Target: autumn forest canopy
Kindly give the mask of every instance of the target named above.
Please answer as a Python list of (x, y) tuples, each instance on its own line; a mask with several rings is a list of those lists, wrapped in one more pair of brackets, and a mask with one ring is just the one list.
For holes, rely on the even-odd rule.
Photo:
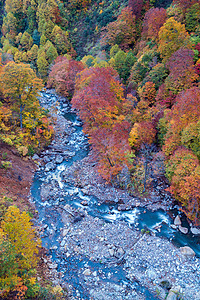
[[(3, 16), (0, 20), (1, 28), (0, 57), (0, 140), (14, 148), (23, 156), (30, 156), (40, 151), (50, 143), (54, 133), (53, 126), (54, 120), (50, 117), (49, 112), (41, 107), (38, 99), (41, 91), (45, 87), (54, 89), (69, 100), (78, 113), (83, 122), (83, 130), (87, 137), (97, 161), (97, 170), (105, 181), (137, 195), (147, 193), (157, 178), (166, 179), (170, 185), (168, 190), (178, 202), (188, 219), (196, 225), (200, 225), (200, 4), (198, 0), (128, 0), (121, 1), (67, 0), (0, 0), (0, 9)], [(15, 280), (14, 286), (22, 298), (28, 293), (35, 298), (40, 289), (36, 286), (34, 276), (28, 269), (35, 268), (37, 249), (33, 232), (30, 226), (32, 249), (28, 259), (24, 257), (19, 258), (11, 273), (7, 274), (6, 265), (0, 276), (0, 287), (4, 287), (6, 297), (11, 290), (11, 281)], [(1, 245), (5, 244), (5, 250), (9, 255), (8, 264), (12, 264), (20, 246), (17, 241), (13, 240), (12, 231), (15, 225), (12, 218), (15, 213), (22, 223), (20, 212), (12, 207), (5, 214), (0, 233), (0, 260), (4, 262)], [(1, 167), (8, 168), (9, 164), (2, 160)], [(12, 246), (16, 250), (11, 254)]]

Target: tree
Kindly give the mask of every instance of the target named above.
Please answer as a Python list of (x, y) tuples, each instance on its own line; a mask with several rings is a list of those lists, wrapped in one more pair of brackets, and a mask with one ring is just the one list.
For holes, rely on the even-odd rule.
[(135, 44), (136, 32), (135, 16), (133, 15), (132, 10), (128, 7), (123, 9), (115, 22), (111, 22), (104, 28), (102, 29), (106, 32), (102, 34), (102, 41), (104, 44), (108, 44), (112, 46), (117, 44), (118, 45), (119, 45), (122, 50), (126, 50), (133, 46)]
[(0, 78), (3, 87), (2, 90), (5, 97), (9, 99), (9, 100), (12, 105), (16, 110), (19, 115), (20, 125), (21, 130), (23, 126), (23, 111), (25, 111), (31, 107), (34, 108), (34, 103), (39, 95), (39, 91), (43, 88), (42, 80), (38, 79), (34, 71), (27, 65), (20, 63), (9, 62), (4, 68)]
[(74, 60), (70, 59), (70, 60), (65, 57), (58, 57), (55, 61), (55, 63), (49, 75), (48, 82), (47, 84), (48, 88), (55, 88), (57, 92), (62, 94), (67, 97), (72, 98), (74, 92), (75, 82), (77, 74), (83, 70), (84, 66), (82, 62), (78, 62)]
[(80, 117), (84, 122), (83, 128), (84, 132), (88, 134), (90, 144), (91, 142), (93, 148), (98, 155), (98, 168), (103, 178), (110, 182), (115, 179), (125, 166), (130, 167), (128, 156), (131, 150), (128, 141), (128, 137), (130, 128), (130, 124), (126, 117), (128, 112), (133, 105), (129, 99), (130, 98), (125, 99), (123, 89), (120, 83), (116, 79), (117, 75), (116, 71), (111, 68), (96, 68), (92, 67), (84, 70), (77, 77), (75, 92), (72, 102), (73, 107), (79, 110)]
[(153, 39), (157, 40), (158, 38), (158, 34), (160, 29), (163, 25), (165, 22), (167, 18), (166, 10), (163, 8), (151, 8), (151, 9), (147, 11), (144, 17), (143, 26), (142, 37), (149, 39), (149, 38), (155, 40)]
[(141, 17), (143, 5), (143, 2), (145, 1), (141, 0), (129, 0), (129, 5), (132, 10), (133, 14), (135, 15), (137, 19)]
[(47, 76), (48, 72), (48, 61), (46, 60), (46, 56), (44, 51), (42, 51), (39, 56), (39, 51), (38, 53), (37, 64), (38, 72), (41, 78), (45, 80)]
[(173, 4), (177, 4), (182, 8), (185, 10), (189, 8), (196, 3), (198, 3), (198, 0), (173, 0)]
[(185, 212), (189, 219), (195, 221), (196, 224), (199, 224), (200, 204), (200, 196), (199, 198), (200, 192), (199, 188), (200, 178), (200, 170), (199, 161), (195, 154), (191, 151), (183, 148), (178, 148), (175, 152), (170, 158), (166, 165), (166, 174), (168, 178), (171, 183), (169, 190), (175, 197), (183, 206)]
[(195, 82), (198, 78), (198, 76), (195, 69), (193, 61), (194, 53), (192, 50), (183, 48), (180, 48), (180, 49), (173, 53), (171, 57), (169, 59), (166, 64), (166, 67), (169, 69), (170, 73), (165, 82), (166, 87), (174, 94), (177, 94), (183, 90), (189, 89), (193, 86)]
[(174, 104), (172, 108), (164, 118), (167, 125), (165, 129), (166, 133), (164, 140), (164, 144), (163, 148), (164, 154), (168, 156), (172, 155), (177, 148), (181, 145), (181, 139), (183, 131), (186, 130), (187, 126), (192, 123), (198, 123), (200, 116), (200, 91), (198, 87), (194, 87), (190, 89), (182, 92), (176, 97), (176, 104)]
[(156, 137), (156, 131), (152, 123), (153, 122), (146, 121), (139, 123), (135, 123), (132, 129), (131, 128), (130, 136), (128, 140), (131, 147), (139, 152), (142, 157), (142, 162), (144, 170), (144, 174), (143, 185), (144, 186), (143, 193), (146, 189), (146, 184), (147, 178), (149, 173), (148, 166), (151, 160), (151, 154), (155, 147), (154, 148), (153, 142), (155, 141)]
[(15, 206), (10, 206), (7, 210), (1, 223), (0, 234), (0, 261), (1, 265), (0, 272), (0, 280), (1, 296), (3, 296), (3, 300), (8, 295), (14, 299), (24, 299), (25, 293), (28, 289), (26, 285), (27, 283), (32, 281), (35, 282), (36, 278), (33, 277), (34, 269), (37, 265), (38, 261), (38, 249), (41, 245), (41, 241), (36, 235), (35, 230), (32, 225), (30, 221), (30, 216), (26, 212), (22, 212)]
[(4, 219), (1, 224), (1, 227), (3, 231), (3, 234), (5, 234), (10, 242), (14, 246), (16, 253), (20, 256), (19, 268), (28, 270), (31, 268), (35, 268), (37, 264), (38, 259), (37, 258), (38, 248), (41, 244), (40, 239), (36, 238), (35, 231), (30, 221), (30, 216), (25, 212), (20, 213), (19, 209), (14, 206), (10, 206), (5, 214)]
[(146, 82), (144, 86), (142, 88), (138, 88), (138, 92), (141, 100), (143, 100), (147, 102), (149, 106), (151, 106), (155, 103), (155, 99), (156, 93), (155, 84), (152, 82)]
[(185, 25), (178, 22), (172, 17), (166, 21), (166, 23), (160, 28), (159, 35), (159, 45), (158, 50), (160, 51), (161, 55), (165, 62), (175, 51), (182, 47), (185, 48), (190, 48), (191, 46), (190, 37), (186, 30), (185, 29)]

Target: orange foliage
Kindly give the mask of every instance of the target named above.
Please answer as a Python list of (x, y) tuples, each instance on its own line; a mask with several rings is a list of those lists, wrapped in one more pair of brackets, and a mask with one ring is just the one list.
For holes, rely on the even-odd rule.
[(91, 68), (83, 71), (79, 74), (76, 85), (76, 91), (72, 101), (72, 105), (79, 110), (80, 117), (84, 122), (83, 128), (85, 133), (89, 134), (89, 140), (97, 154), (99, 159), (98, 170), (106, 180), (110, 181), (122, 170), (124, 165), (129, 166), (127, 155), (126, 155), (130, 148), (128, 144), (128, 137), (130, 124), (126, 119), (126, 114), (130, 109), (131, 102), (123, 97), (123, 89), (120, 83), (115, 78), (117, 75), (116, 71), (111, 68)]
[(152, 123), (148, 121), (146, 121), (139, 123), (135, 123), (132, 129), (131, 129), (129, 141), (130, 146), (134, 148), (135, 149), (139, 150), (139, 149), (143, 143), (144, 144), (151, 145), (155, 140), (156, 135), (156, 131)]
[(166, 168), (166, 173), (171, 183), (169, 190), (182, 205), (184, 211), (189, 219), (193, 221), (198, 225), (199, 224), (200, 208), (200, 168), (199, 161), (195, 154), (191, 151), (183, 148), (179, 148), (170, 159), (167, 163)]
[(163, 147), (164, 153), (168, 156), (172, 154), (177, 148), (177, 147), (181, 145), (181, 134), (183, 129), (189, 124), (198, 122), (200, 115), (200, 89), (196, 87), (190, 89), (180, 93), (176, 98), (176, 103), (169, 112), (165, 119), (167, 122), (167, 132), (165, 138), (165, 143)]
[(115, 22), (112, 22), (107, 25), (108, 26), (102, 29), (106, 31), (103, 35), (102, 39), (102, 43), (111, 45), (112, 46), (116, 44), (119, 45), (122, 50), (126, 50), (128, 49), (135, 44), (136, 32), (135, 16), (133, 15), (132, 10), (128, 7), (127, 7), (123, 9)]

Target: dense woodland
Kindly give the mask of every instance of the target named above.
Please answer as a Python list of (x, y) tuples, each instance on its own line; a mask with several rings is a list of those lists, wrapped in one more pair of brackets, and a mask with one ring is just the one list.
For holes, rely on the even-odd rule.
[[(49, 116), (48, 112), (41, 108), (38, 99), (39, 93), (44, 87), (55, 88), (57, 92), (67, 97), (78, 112), (84, 124), (83, 129), (87, 136), (98, 161), (97, 168), (102, 177), (108, 182), (137, 194), (148, 193), (157, 177), (166, 177), (170, 184), (169, 190), (179, 204), (189, 220), (196, 225), (200, 225), (200, 5), (198, 0), (176, 0), (172, 1), (146, 0), (103, 1), (85, 0), (0, 0), (0, 7), (3, 17), (0, 21), (1, 25), (0, 64), (0, 139), (5, 143), (16, 148), (22, 156), (30, 156), (39, 151), (49, 144), (53, 136), (53, 121)], [(35, 272), (39, 242), (32, 228), (29, 215), (20, 211), (15, 207), (11, 206), (1, 214), (0, 247), (0, 281), (1, 297), (8, 299), (37, 298), (39, 294), (41, 299), (46, 299), (47, 291), (43, 291), (37, 282)], [(13, 167), (2, 157), (1, 168)], [(16, 228), (20, 230), (19, 237), (14, 237)], [(27, 249), (23, 248), (22, 240), (26, 242)]]

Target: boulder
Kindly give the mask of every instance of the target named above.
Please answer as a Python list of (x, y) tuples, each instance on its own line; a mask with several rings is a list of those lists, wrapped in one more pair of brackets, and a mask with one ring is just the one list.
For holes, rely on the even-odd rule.
[(32, 158), (34, 160), (40, 159), (38, 158), (40, 157), (36, 154), (34, 154)]
[(181, 225), (181, 220), (178, 214), (174, 220), (174, 225)]
[(196, 235), (200, 235), (200, 229), (194, 228), (196, 227), (191, 227), (190, 230), (192, 233), (192, 234)]
[(181, 253), (187, 257), (194, 257), (195, 256), (195, 252), (188, 246), (183, 246), (185, 247), (180, 247), (180, 249)]
[(57, 167), (56, 166), (54, 163), (50, 162), (48, 163), (47, 163), (45, 167), (45, 171), (48, 172), (51, 170), (53, 170)]
[(172, 287), (174, 288), (170, 289), (169, 293), (166, 299), (167, 300), (177, 300), (178, 298), (179, 292), (180, 294), (181, 287), (179, 286), (175, 287)]
[(183, 232), (181, 233), (187, 234), (188, 232), (188, 228), (184, 227), (183, 228), (180, 224), (179, 227), (180, 232)]
[(170, 227), (174, 229), (177, 229), (177, 225), (171, 224)]
[(57, 164), (59, 164), (63, 162), (63, 157), (61, 155), (57, 155), (56, 158), (56, 160), (55, 160)]
[(91, 273), (90, 269), (85, 269), (83, 273), (83, 275), (88, 276), (92, 275), (91, 274)]

